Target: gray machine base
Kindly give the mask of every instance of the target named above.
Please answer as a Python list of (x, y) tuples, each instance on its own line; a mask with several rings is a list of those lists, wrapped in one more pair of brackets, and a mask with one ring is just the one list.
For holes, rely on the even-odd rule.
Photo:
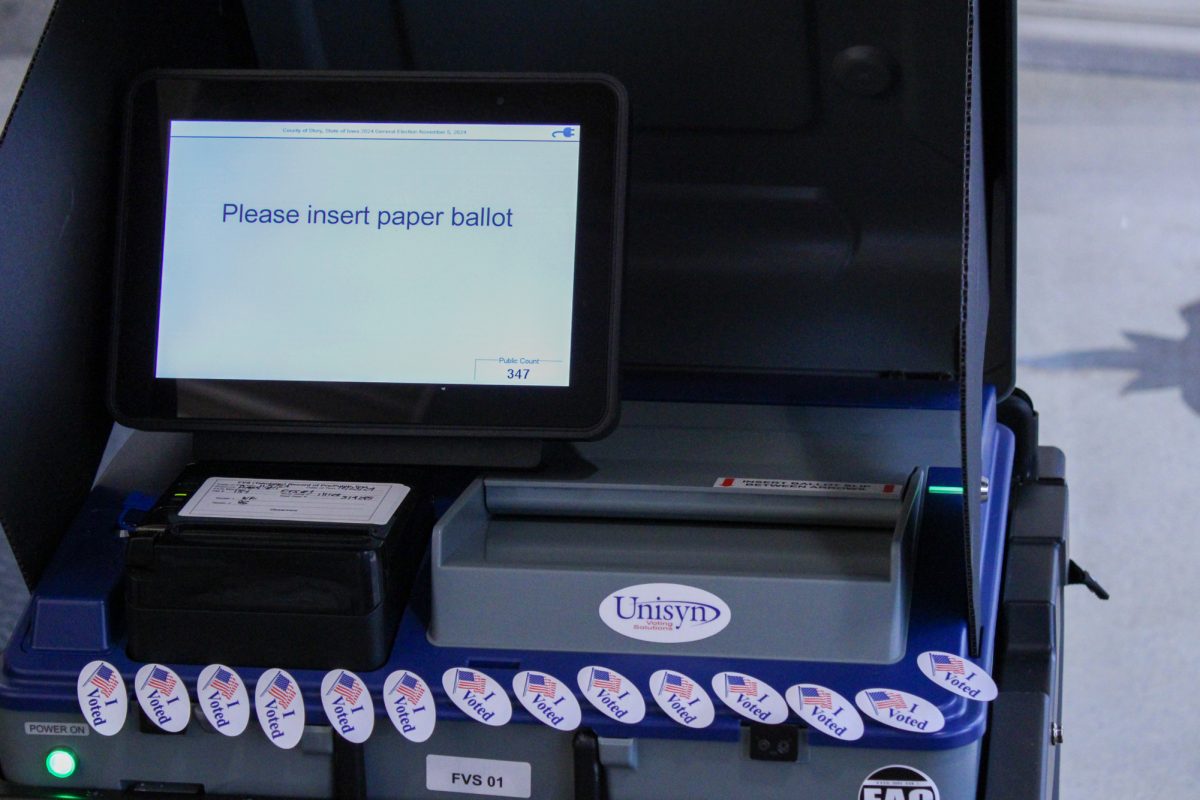
[[(131, 723), (117, 736), (56, 737), (24, 734), (25, 721), (79, 723), (78, 714), (22, 714), (3, 710), (0, 714), (0, 735), (16, 743), (4, 765), (7, 779), (25, 785), (49, 785), (43, 762), (51, 747), (69, 746), (79, 757), (79, 768), (71, 778), (54, 781), (53, 788), (196, 790), (202, 786), (205, 794), (322, 797), (337, 796), (333, 781), (331, 728), (310, 726), (296, 749), (285, 751), (272, 746), (255, 726), (233, 739), (192, 724), (182, 736), (142, 733)], [(741, 741), (696, 741), (669, 739), (599, 739), (600, 762), (605, 772), (609, 800), (728, 800), (732, 798), (782, 798), (804, 800), (857, 797), (862, 781), (877, 768), (900, 763), (920, 770), (937, 782), (942, 800), (975, 798), (980, 742), (949, 750), (901, 750), (808, 746), (803, 729), (797, 761), (775, 762), (750, 759), (749, 729), (744, 726)], [(439, 722), (432, 739), (422, 744), (410, 743), (381, 718), (364, 751), (368, 798), (448, 798), (468, 795), (426, 790), (426, 756), (441, 755), (530, 763), (533, 800), (560, 800), (574, 796), (575, 766), (572, 735), (538, 725), (510, 725), (499, 731), (471, 721)]]

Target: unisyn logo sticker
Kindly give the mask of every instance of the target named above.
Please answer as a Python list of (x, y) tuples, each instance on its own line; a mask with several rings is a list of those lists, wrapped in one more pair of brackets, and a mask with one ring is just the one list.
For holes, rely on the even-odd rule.
[(615, 591), (602, 600), (598, 609), (601, 620), (614, 631), (629, 638), (658, 643), (679, 643), (696, 641), (716, 635), (729, 624), (731, 617), (729, 606), (714, 594), (692, 586), (668, 583), (650, 583), (631, 586)]

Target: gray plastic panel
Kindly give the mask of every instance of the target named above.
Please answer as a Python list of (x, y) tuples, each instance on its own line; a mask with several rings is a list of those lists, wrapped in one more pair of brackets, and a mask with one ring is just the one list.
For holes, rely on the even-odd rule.
[[(827, 427), (821, 410), (631, 404), (620, 429), (607, 440), (579, 447), (593, 470), (571, 480), (551, 474), (536, 478), (504, 477), (475, 482), (440, 520), (433, 533), (430, 639), (437, 645), (557, 650), (730, 656), (842, 662), (890, 663), (901, 657), (907, 632), (911, 555), (916, 539), (924, 474), (890, 454), (886, 438), (867, 435), (890, 412), (841, 410), (837, 427)], [(693, 642), (648, 642), (621, 635), (604, 623), (598, 610), (610, 593), (644, 583), (682, 584), (714, 594), (730, 606), (730, 624), (716, 635)], [(720, 477), (863, 481), (904, 485), (903, 500), (817, 497), (783, 490), (745, 491), (713, 488)], [(794, 621), (786, 630), (767, 625), (754, 610), (768, 607)], [(823, 468), (803, 454), (808, 446), (839, 455)], [(850, 470), (851, 453), (866, 467)], [(927, 416), (926, 424), (954, 422)]]
[[(81, 723), (78, 714), (27, 714), (0, 710), (0, 734), (6, 741), (5, 778), (21, 784), (67, 790), (84, 787), (116, 790), (141, 781), (202, 785), (206, 795), (334, 797), (331, 728), (309, 727), (297, 749), (286, 751), (274, 747), (254, 726), (235, 739), (205, 730), (194, 721), (182, 736), (140, 733), (132, 720), (117, 737), (59, 737), (24, 734), (25, 721)], [(893, 764), (910, 765), (932, 777), (945, 800), (975, 798), (980, 742), (949, 750), (906, 751), (837, 747), (802, 747), (803, 758), (795, 762), (762, 762), (749, 757), (748, 728), (743, 728), (741, 741), (702, 741), (682, 739), (600, 739), (600, 753), (610, 800), (728, 800), (732, 798), (855, 798), (862, 781), (874, 770)], [(470, 721), (440, 721), (431, 739), (419, 745), (405, 740), (381, 717), (364, 749), (368, 798), (444, 798), (451, 795), (426, 789), (428, 755), (441, 755), (530, 764), (532, 800), (561, 800), (572, 796), (574, 769), (571, 736), (537, 724), (512, 724), (499, 731)], [(80, 759), (77, 773), (64, 781), (46, 775), (43, 758), (53, 746), (71, 747)]]

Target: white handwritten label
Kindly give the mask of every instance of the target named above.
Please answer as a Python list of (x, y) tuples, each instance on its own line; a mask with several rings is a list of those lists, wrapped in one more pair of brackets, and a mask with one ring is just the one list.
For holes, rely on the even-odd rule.
[(719, 673), (712, 678), (711, 685), (714, 692), (731, 710), (752, 721), (770, 724), (778, 724), (786, 721), (788, 716), (788, 707), (783, 696), (767, 683), (752, 676), (740, 672), (728, 671)]
[(136, 696), (143, 711), (147, 717), (154, 725), (167, 732), (176, 733), (185, 729), (190, 721), (191, 705), (186, 686), (176, 673), (168, 667), (154, 663), (143, 665), (136, 674), (134, 684)]
[(709, 695), (701, 685), (682, 672), (673, 670), (659, 670), (651, 675), (649, 683), (650, 692), (655, 701), (667, 716), (676, 722), (690, 728), (701, 729), (710, 726), (715, 717), (715, 707)]
[(637, 724), (643, 720), (646, 710), (644, 699), (632, 681), (614, 670), (601, 666), (586, 666), (577, 673), (577, 683), (580, 690), (592, 705), (611, 719), (627, 724)]
[(572, 731), (579, 727), (581, 720), (581, 707), (568, 686), (548, 673), (536, 671), (522, 671), (515, 675), (512, 682), (513, 693), (525, 709), (535, 718), (554, 729), (564, 731)]
[(811, 728), (841, 741), (856, 741), (864, 735), (864, 722), (851, 702), (834, 690), (815, 684), (797, 684), (788, 689), (785, 696), (788, 704), (795, 713)]
[(925, 676), (939, 686), (957, 695), (982, 702), (993, 701), (998, 695), (998, 688), (989, 674), (973, 662), (952, 653), (937, 651), (927, 651), (917, 656), (917, 665)]
[(369, 692), (362, 681), (355, 673), (340, 668), (327, 673), (322, 682), (321, 695), (323, 708), (333, 729), (351, 743), (362, 744), (372, 735), (375, 719), (374, 705)]
[(532, 780), (531, 765), (526, 762), (520, 762), (436, 755), (426, 755), (426, 790), (514, 798), (530, 798), (532, 793)]
[(436, 725), (436, 707), (428, 684), (416, 673), (402, 669), (391, 673), (385, 681), (383, 699), (384, 705), (393, 724), (404, 737), (415, 743), (424, 742), (432, 736)]
[(300, 481), (211, 477), (206, 480), (180, 510), (179, 516), (188, 517), (382, 525), (389, 521), (410, 491), (402, 484), (369, 482)]
[(226, 736), (234, 737), (244, 732), (248, 725), (250, 717), (250, 704), (247, 690), (240, 676), (231, 668), (222, 664), (213, 664), (202, 670), (197, 680), (197, 701), (210, 725), (218, 732)]
[(492, 678), (476, 669), (452, 668), (444, 672), (442, 678), (443, 689), (457, 707), (473, 720), (492, 726), (503, 726), (510, 721), (512, 714), (511, 702), (501, 685)]
[(261, 728), (272, 744), (283, 749), (291, 749), (298, 744), (303, 734), (305, 719), (304, 701), (294, 677), (282, 669), (269, 669), (260, 676), (255, 688), (255, 707)]
[(126, 719), (128, 708), (128, 697), (123, 679), (114, 665), (105, 661), (97, 660), (88, 663), (80, 672), (77, 682), (77, 695), (82, 713), (92, 729), (105, 736), (113, 736), (121, 730)]

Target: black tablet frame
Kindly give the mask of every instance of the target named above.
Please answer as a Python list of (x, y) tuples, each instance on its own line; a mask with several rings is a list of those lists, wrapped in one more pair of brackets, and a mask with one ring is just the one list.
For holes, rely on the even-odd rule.
[[(158, 71), (139, 78), (127, 100), (117, 252), (108, 404), (117, 420), (131, 427), (153, 430), (286, 432), (586, 439), (600, 436), (615, 423), (617, 408), (617, 350), (625, 191), (627, 99), (618, 81), (604, 75), (527, 75), (234, 71)], [(483, 124), (552, 124), (571, 119), (582, 127), (569, 387), (167, 379), (155, 377), (169, 124), (172, 119), (237, 121), (452, 122)], [(177, 407), (182, 392), (191, 405), (215, 410), (181, 417)]]

